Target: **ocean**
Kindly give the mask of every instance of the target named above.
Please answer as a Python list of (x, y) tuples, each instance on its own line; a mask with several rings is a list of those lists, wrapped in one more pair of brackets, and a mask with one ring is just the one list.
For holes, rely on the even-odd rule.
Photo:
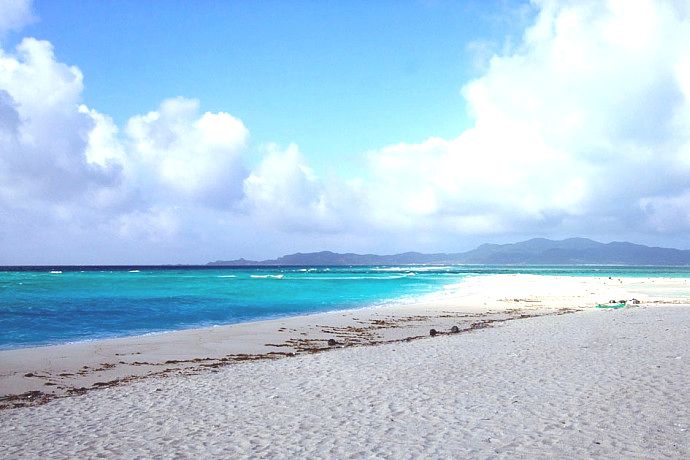
[(540, 266), (464, 266), (270, 267), (228, 268), (202, 267), (0, 267), (0, 349), (10, 349), (157, 333), (168, 331), (228, 324), (320, 312), (378, 306), (439, 294), (449, 289), (462, 289), (461, 281), (466, 277), (502, 273), (579, 276), (646, 277), (690, 277), (690, 267)]

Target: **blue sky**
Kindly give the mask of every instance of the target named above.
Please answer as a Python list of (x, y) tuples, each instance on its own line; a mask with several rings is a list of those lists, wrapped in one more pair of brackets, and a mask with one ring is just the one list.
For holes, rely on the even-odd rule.
[(85, 75), (83, 102), (108, 114), (120, 125), (134, 114), (155, 109), (163, 98), (178, 96), (198, 98), (204, 111), (229, 111), (251, 128), (253, 142), (299, 143), (302, 152), (320, 167), (327, 167), (333, 157), (352, 158), (364, 151), (398, 142), (420, 142), (432, 135), (451, 138), (468, 125), (465, 103), (460, 92), (463, 83), (477, 75), (481, 52), (470, 44), (501, 47), (509, 34), (520, 34), (533, 8), (523, 2), (475, 1), (462, 2), (426, 1), (392, 2), (292, 2), (274, 1), (246, 2), (36, 1), (33, 8), (38, 19), (13, 38), (29, 35), (52, 42), (59, 60), (79, 67)]
[(690, 248), (690, 8), (686, 2), (669, 0), (595, 0), (347, 2), (185, 2), (0, 0), (0, 264), (200, 263), (217, 259), (273, 257), (288, 253), (323, 250), (386, 253), (409, 251), (462, 251), (484, 242), (511, 242), (533, 237), (562, 238), (576, 236)]

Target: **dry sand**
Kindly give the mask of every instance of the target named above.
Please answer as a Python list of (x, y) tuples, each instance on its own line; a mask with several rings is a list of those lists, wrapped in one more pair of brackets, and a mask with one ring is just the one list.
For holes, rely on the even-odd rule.
[[(628, 279), (545, 277), (504, 275), (472, 278), (457, 288), (419, 303), (144, 337), (0, 353), (0, 387), (7, 395), (38, 387), (62, 395), (79, 386), (100, 388), (78, 396), (62, 397), (39, 406), (10, 408), (0, 411), (0, 457), (174, 456), (295, 458), (300, 457), (536, 457), (687, 458), (689, 454), (690, 307), (688, 279)], [(641, 300), (641, 305), (618, 310), (592, 309), (595, 303), (634, 298)], [(430, 326), (446, 332), (454, 323), (468, 332), (427, 337)], [(297, 354), (287, 359), (261, 359), (270, 351)], [(5, 399), (8, 406), (25, 404), (44, 397), (37, 394), (33, 399)], [(323, 353), (328, 338), (338, 339), (338, 349)], [(150, 375), (134, 380), (131, 375)], [(379, 346), (349, 346), (373, 343)]]

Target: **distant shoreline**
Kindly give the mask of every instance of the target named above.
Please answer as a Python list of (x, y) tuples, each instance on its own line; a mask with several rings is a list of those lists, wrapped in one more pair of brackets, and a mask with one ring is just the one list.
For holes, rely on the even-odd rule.
[(570, 238), (562, 240), (553, 240), (542, 238), (535, 238), (525, 241), (507, 244), (484, 244), (472, 250), (454, 253), (435, 253), (407, 252), (387, 255), (343, 253), (328, 251), (289, 254), (274, 259), (258, 260), (248, 260), (243, 258), (232, 260), (220, 260), (197, 264), (62, 264), (23, 264), (0, 265), (0, 271), (60, 268), (89, 270), (108, 269), (148, 268), (153, 269), (240, 267), (246, 268), (285, 267), (408, 265), (504, 265), (508, 266), (553, 265), (670, 266), (682, 267), (690, 265), (690, 249), (680, 249), (649, 246), (626, 242), (617, 242), (603, 243), (585, 238)]
[(509, 264), (557, 265), (570, 264), (577, 265), (590, 264), (639, 265), (690, 265), (690, 250), (654, 247), (626, 242), (617, 242), (603, 243), (584, 238), (572, 238), (561, 240), (551, 240), (543, 238), (535, 238), (521, 242), (508, 244), (484, 244), (470, 251), (455, 253), (429, 253), (409, 252), (387, 255), (344, 253), (337, 253), (329, 251), (290, 254), (274, 259), (260, 261), (241, 259), (210, 262), (210, 266), (294, 265), (378, 265), (439, 264)]

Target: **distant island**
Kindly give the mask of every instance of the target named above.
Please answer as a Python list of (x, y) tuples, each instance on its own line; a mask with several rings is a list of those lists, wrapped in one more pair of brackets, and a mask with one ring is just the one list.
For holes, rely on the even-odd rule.
[(547, 265), (568, 264), (607, 264), (630, 265), (690, 265), (690, 250), (654, 247), (624, 242), (601, 243), (585, 238), (571, 238), (563, 240), (552, 240), (541, 238), (537, 238), (510, 244), (484, 244), (471, 251), (459, 253), (442, 253), (428, 254), (412, 252), (390, 255), (360, 254), (348, 253), (343, 254), (326, 251), (310, 253), (297, 253), (280, 257), (276, 259), (257, 261), (241, 259), (235, 260), (209, 262), (207, 266), (326, 266), (377, 265), (436, 264), (543, 264)]

